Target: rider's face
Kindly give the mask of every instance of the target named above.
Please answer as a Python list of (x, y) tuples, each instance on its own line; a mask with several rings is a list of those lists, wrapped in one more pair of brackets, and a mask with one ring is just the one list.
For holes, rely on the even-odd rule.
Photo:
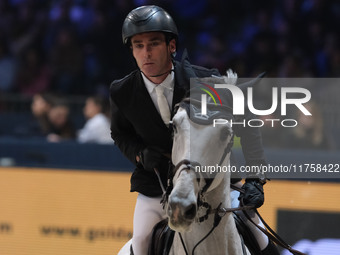
[[(171, 53), (176, 50), (176, 44), (174, 39), (170, 41), (168, 45), (166, 44), (165, 39), (165, 35), (161, 32), (148, 32), (135, 35), (131, 39), (131, 44), (133, 55), (136, 60), (137, 64), (140, 69), (148, 79), (155, 83), (160, 83), (166, 78), (168, 74), (171, 69), (172, 65)], [(157, 76), (159, 77), (152, 77)]]

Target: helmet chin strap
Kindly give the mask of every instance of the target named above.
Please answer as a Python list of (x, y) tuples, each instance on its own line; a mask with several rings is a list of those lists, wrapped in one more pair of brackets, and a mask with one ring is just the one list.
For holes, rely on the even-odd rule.
[(151, 76), (149, 77), (159, 77), (165, 75), (165, 74), (169, 74), (175, 70), (173, 69), (170, 70), (163, 73)]

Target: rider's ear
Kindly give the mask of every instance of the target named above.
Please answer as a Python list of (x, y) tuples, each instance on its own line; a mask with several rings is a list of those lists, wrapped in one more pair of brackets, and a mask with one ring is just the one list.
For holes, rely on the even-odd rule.
[(169, 47), (172, 54), (176, 52), (176, 41), (177, 40), (173, 39), (169, 42)]

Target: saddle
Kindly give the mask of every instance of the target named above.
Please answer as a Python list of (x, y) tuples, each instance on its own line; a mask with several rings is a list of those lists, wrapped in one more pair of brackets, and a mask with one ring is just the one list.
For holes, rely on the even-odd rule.
[(161, 221), (155, 225), (152, 231), (152, 236), (150, 244), (149, 243), (148, 255), (168, 255), (170, 251), (172, 245), (175, 232), (168, 226), (168, 220), (166, 219)]
[[(168, 220), (166, 219), (161, 221), (155, 225), (152, 231), (152, 236), (148, 251), (148, 255), (168, 255), (170, 251), (173, 241), (175, 232), (168, 226)], [(241, 217), (234, 213), (234, 217), (237, 229), (244, 243), (252, 255), (258, 255), (262, 253), (259, 247), (255, 238), (248, 227), (246, 225)], [(131, 249), (131, 255), (133, 255), (133, 251)]]

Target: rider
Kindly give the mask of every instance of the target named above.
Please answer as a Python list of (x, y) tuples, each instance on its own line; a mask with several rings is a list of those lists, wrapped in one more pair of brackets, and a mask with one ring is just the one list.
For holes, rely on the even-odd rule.
[[(213, 75), (220, 75), (217, 69), (207, 69), (203, 67), (192, 65), (187, 61), (185, 53), (182, 62), (175, 61), (174, 57), (176, 53), (178, 40), (178, 30), (171, 16), (164, 10), (157, 6), (142, 6), (133, 10), (127, 15), (122, 28), (122, 38), (125, 45), (130, 48), (138, 68), (122, 79), (113, 81), (110, 88), (111, 115), (111, 136), (123, 154), (136, 166), (131, 178), (131, 192), (138, 192), (134, 215), (132, 246), (134, 254), (147, 254), (148, 245), (153, 226), (161, 220), (167, 218), (160, 202), (162, 193), (158, 178), (153, 169), (158, 169), (162, 184), (166, 186), (168, 169), (172, 145), (172, 131), (169, 127), (169, 120), (174, 114), (174, 107), (184, 96), (189, 87), (191, 77), (209, 77)], [(256, 128), (251, 131), (241, 133), (241, 142), (246, 161), (248, 165), (265, 163), (260, 134)], [(246, 179), (244, 187), (246, 192), (243, 197), (246, 204), (259, 206), (263, 204), (264, 198), (261, 178)], [(255, 235), (262, 250), (269, 252), (264, 254), (272, 254), (273, 245), (268, 245), (268, 239), (260, 234)], [(165, 102), (158, 100), (157, 87), (164, 87)], [(170, 113), (164, 115), (165, 107)]]

